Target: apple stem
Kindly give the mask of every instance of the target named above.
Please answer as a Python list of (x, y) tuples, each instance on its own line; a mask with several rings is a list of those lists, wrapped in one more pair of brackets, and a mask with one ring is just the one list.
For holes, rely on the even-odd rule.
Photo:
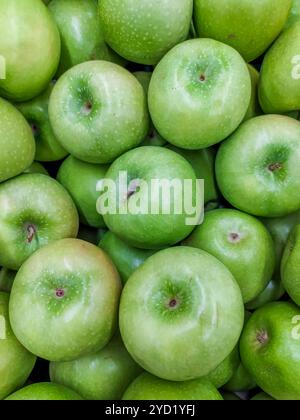
[(33, 239), (36, 232), (36, 227), (31, 224), (30, 223), (27, 227), (27, 242), (30, 243), (31, 243)]

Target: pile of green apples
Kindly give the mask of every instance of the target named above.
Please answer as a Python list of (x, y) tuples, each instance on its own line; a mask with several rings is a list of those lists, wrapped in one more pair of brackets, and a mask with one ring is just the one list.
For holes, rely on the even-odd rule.
[[(0, 400), (223, 400), (300, 400), (300, 0), (0, 0)], [(187, 212), (127, 214), (121, 210), (132, 201), (145, 201), (149, 194), (134, 180), (176, 180), (204, 180), (204, 222), (193, 227), (186, 222)], [(120, 172), (126, 172), (133, 183), (124, 194), (118, 187), (118, 213), (100, 213), (97, 204), (101, 182), (107, 178), (118, 185)], [(168, 197), (173, 210), (179, 197), (174, 194)], [(196, 190), (191, 190), (189, 199), (195, 200)]]

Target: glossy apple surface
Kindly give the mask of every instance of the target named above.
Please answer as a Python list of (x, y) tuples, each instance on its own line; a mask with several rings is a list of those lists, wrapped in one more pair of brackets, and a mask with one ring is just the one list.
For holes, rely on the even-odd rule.
[(21, 401), (23, 400), (34, 401), (43, 400), (41, 401), (52, 400), (83, 400), (80, 396), (73, 391), (61, 385), (50, 383), (34, 383), (36, 384), (29, 385), (10, 395), (6, 400), (17, 400)]

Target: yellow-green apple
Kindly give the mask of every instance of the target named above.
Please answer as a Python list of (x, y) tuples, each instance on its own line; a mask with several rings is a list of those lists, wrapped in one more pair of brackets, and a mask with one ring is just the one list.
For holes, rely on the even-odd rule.
[(34, 383), (23, 388), (10, 395), (6, 400), (17, 400), (21, 401), (23, 400), (34, 401), (43, 400), (41, 401), (54, 400), (68, 400), (66, 401), (75, 400), (83, 400), (78, 394), (64, 386), (52, 383)]

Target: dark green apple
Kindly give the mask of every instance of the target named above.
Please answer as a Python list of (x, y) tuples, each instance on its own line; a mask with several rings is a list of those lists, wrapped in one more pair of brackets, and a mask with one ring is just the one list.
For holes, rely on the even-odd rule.
[(285, 302), (277, 302), (266, 305), (255, 312), (247, 323), (241, 338), (240, 347), (242, 362), (253, 377), (261, 389), (274, 398), (280, 400), (300, 400), (300, 367), (299, 363), (300, 353), (299, 327), (296, 325), (300, 318), (300, 309), (291, 303)]
[(290, 117), (275, 115), (266, 115), (251, 119), (242, 124), (234, 134), (222, 144), (218, 152), (216, 162), (216, 171), (217, 179), (220, 189), (227, 201), (238, 209), (257, 216), (268, 217), (278, 217), (287, 215), (300, 209), (300, 196), (298, 192), (300, 188), (300, 123)]
[(300, 21), (300, 1), (298, 0), (292, 0), (292, 8), (291, 8), (289, 16), (284, 29), (286, 29), (293, 25), (295, 23), (299, 21)]
[(76, 66), (66, 72), (57, 82), (50, 97), (49, 110), (50, 121), (56, 135), (62, 146), (78, 159), (91, 163), (108, 163), (126, 151), (137, 146), (146, 136), (149, 126), (149, 121), (145, 95), (142, 86), (130, 72), (115, 64), (104, 61), (90, 61)]
[(280, 279), (271, 279), (267, 286), (257, 297), (250, 301), (246, 303), (246, 308), (250, 310), (254, 310), (259, 308), (263, 306), (268, 303), (273, 302), (278, 300), (284, 295), (285, 291), (283, 287), (282, 283)]
[(60, 59), (60, 38), (58, 30), (54, 21), (46, 6), (39, 0), (2, 0), (0, 3), (0, 25), (1, 29), (0, 54), (5, 61), (5, 78), (0, 79), (0, 95), (15, 101), (25, 101), (33, 98), (45, 90), (55, 73)]
[(12, 287), (12, 285), (16, 275), (16, 273), (15, 271), (4, 268), (3, 267), (0, 271), (0, 292), (10, 292)]
[(252, 61), (264, 53), (277, 37), (283, 28), (287, 19), (290, 9), (292, 0), (259, 0), (195, 0), (194, 5), (194, 22), (199, 36), (218, 40), (230, 45), (242, 54), (246, 61)]
[(49, 400), (83, 400), (78, 394), (64, 386), (52, 383), (36, 383), (27, 386), (23, 388), (6, 398), (6, 400), (20, 400), (18, 401), (27, 400), (31, 401), (40, 400), (44, 401)]
[(207, 375), (206, 378), (218, 389), (222, 387), (229, 381), (236, 371), (240, 362), (239, 349), (237, 345), (234, 349), (219, 366)]
[(281, 275), (284, 288), (295, 303), (300, 307), (300, 224), (297, 224), (293, 230), (290, 235), (286, 246), (284, 252), (281, 265)]
[[(111, 166), (106, 174), (106, 178), (114, 182), (115, 188), (111, 188), (105, 193), (100, 192), (101, 202), (98, 211), (105, 212), (104, 220), (111, 231), (132, 246), (145, 249), (153, 249), (162, 248), (179, 242), (190, 234), (194, 226), (187, 223), (188, 213), (183, 204), (180, 209), (176, 208), (183, 201), (183, 194), (185, 202), (194, 203), (198, 199), (198, 205), (190, 210), (198, 221), (197, 211), (201, 209), (202, 203), (201, 191), (197, 193), (195, 172), (191, 166), (182, 156), (166, 148), (150, 146), (143, 146), (130, 151), (118, 158)], [(180, 188), (166, 189), (164, 185), (175, 180), (183, 186), (185, 180), (190, 181), (191, 188), (184, 193)], [(129, 185), (121, 185), (120, 173), (126, 172)], [(160, 184), (152, 187), (152, 180), (158, 180)], [(110, 209), (109, 204), (114, 205), (117, 209)], [(108, 208), (105, 207), (108, 202)]]
[(120, 400), (130, 383), (141, 373), (141, 369), (133, 360), (126, 350), (118, 334), (112, 340), (105, 348), (94, 354), (88, 355), (76, 360), (68, 362), (56, 362), (50, 364), (50, 375), (52, 382), (58, 383), (66, 386), (75, 391), (87, 400)]
[(23, 265), (16, 276), (11, 293), (10, 302), (10, 318), (13, 330), (22, 344), (33, 353), (47, 360), (54, 361), (69, 361), (100, 350), (109, 342), (115, 331), (118, 306), (121, 287), (119, 276), (110, 259), (98, 248), (90, 243), (75, 239), (64, 239), (48, 245), (35, 252)]
[(114, 263), (121, 277), (123, 283), (125, 284), (128, 279), (139, 266), (149, 257), (154, 254), (155, 251), (151, 250), (146, 250), (133, 247), (122, 240), (111, 232), (107, 232), (100, 241), (99, 246), (101, 248), (108, 254)]
[(105, 42), (99, 19), (97, 1), (93, 0), (52, 0), (49, 5), (49, 9), (58, 27), (61, 37), (61, 59), (57, 74), (60, 75), (77, 64), (92, 60), (102, 60), (112, 61), (113, 55)]
[(41, 163), (37, 162), (33, 162), (24, 172), (24, 173), (29, 174), (37, 173), (47, 175), (49, 175), (48, 171), (45, 168)]
[(36, 357), (27, 351), (19, 342), (16, 338), (10, 326), (8, 310), (9, 300), (9, 295), (6, 293), (0, 292), (0, 361), (1, 359), (0, 368), (0, 400), (4, 398), (16, 389), (22, 386), (29, 376), (34, 366), (36, 359)]
[(182, 382), (173, 382), (161, 379), (146, 372), (135, 379), (126, 391), (122, 399), (125, 400), (223, 400), (221, 395), (210, 381), (204, 378)]
[(226, 384), (223, 389), (233, 392), (241, 392), (248, 391), (253, 389), (257, 387), (256, 383), (249, 373), (245, 368), (242, 362), (240, 361), (234, 373), (230, 379)]
[(248, 68), (250, 75), (252, 88), (251, 95), (250, 103), (246, 114), (244, 118), (244, 122), (245, 121), (259, 115), (263, 114), (263, 112), (260, 106), (258, 95), (259, 75), (260, 77), (259, 73), (255, 67), (250, 64), (248, 64)]
[(162, 137), (175, 146), (193, 150), (205, 148), (223, 140), (235, 130), (244, 118), (250, 103), (251, 91), (251, 84), (249, 72), (246, 64), (237, 51), (230, 47), (217, 41), (209, 39), (194, 39), (182, 43), (172, 49), (160, 62), (155, 68), (150, 84), (148, 100), (150, 112), (154, 125)]
[(81, 161), (70, 155), (61, 165), (56, 179), (63, 185), (70, 194), (78, 210), (81, 222), (89, 226), (97, 228), (101, 228), (106, 227), (102, 216), (97, 212), (96, 205), (99, 194), (96, 189), (97, 183), (103, 179), (109, 167), (105, 165), (96, 165)]
[(0, 112), (1, 116), (0, 135), (0, 147), (1, 151), (0, 158), (0, 182), (1, 182), (20, 174), (30, 166), (34, 159), (35, 153), (35, 144), (33, 136), (29, 126), (24, 118), (18, 110), (8, 102), (0, 98)]
[(265, 289), (273, 273), (275, 264), (275, 255), (274, 246), (271, 235), (262, 223), (254, 217), (236, 210), (230, 209), (219, 209), (211, 211), (206, 214), (204, 222), (194, 230), (191, 236), (184, 241), (184, 244), (204, 250), (219, 259), (232, 273), (240, 287), (244, 302), (249, 302)]
[(188, 35), (192, 16), (193, 4), (193, 0), (141, 0), (133, 3), (132, 0), (101, 0), (99, 4), (101, 27), (103, 28), (105, 40), (110, 46), (114, 50), (123, 57), (129, 60), (137, 63), (153, 65), (157, 63), (172, 47), (186, 39)]
[(131, 355), (144, 369), (157, 376), (167, 380), (180, 381), (195, 379), (208, 374), (218, 366), (233, 350), (239, 338), (243, 326), (244, 309), (240, 290), (232, 275), (226, 267), (214, 257), (198, 249), (186, 247), (174, 247), (157, 253), (146, 260), (134, 273), (125, 285), (121, 300), (119, 317), (120, 329), (124, 343)]
[(300, 105), (300, 55), (299, 51), (300, 33), (300, 22), (297, 22), (282, 34), (269, 50), (264, 59), (262, 64), (259, 88), (259, 97), (262, 108), (265, 113), (285, 113), (291, 111), (299, 111)]
[(67, 156), (68, 152), (60, 145), (53, 132), (49, 119), (48, 110), (49, 98), (53, 88), (52, 83), (42, 94), (29, 101), (18, 104), (17, 107), (27, 120), (31, 127), (36, 143), (36, 152), (35, 159), (43, 162), (59, 160)]
[(257, 394), (252, 398), (250, 399), (252, 400), (274, 400), (274, 398), (273, 398), (267, 394), (263, 392), (261, 392)]
[(76, 237), (78, 232), (78, 216), (75, 205), (66, 190), (56, 181), (48, 176), (36, 173), (34, 174), (24, 174), (0, 184), (0, 265), (10, 269), (17, 270), (29, 256), (39, 248), (54, 240), (71, 237)]

